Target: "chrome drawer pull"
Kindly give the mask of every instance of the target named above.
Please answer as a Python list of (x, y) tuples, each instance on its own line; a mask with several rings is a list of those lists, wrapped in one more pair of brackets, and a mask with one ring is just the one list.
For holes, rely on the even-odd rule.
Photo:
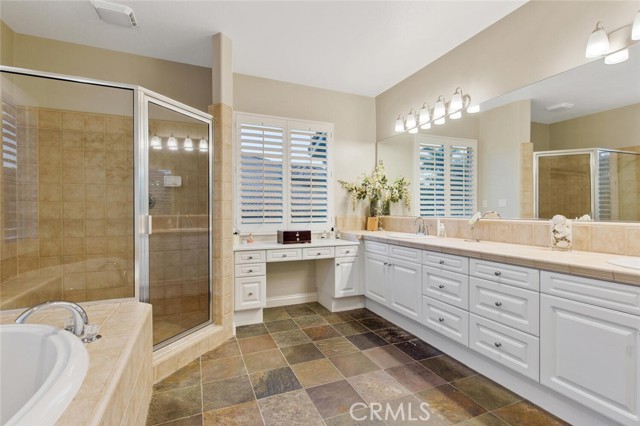
[(287, 254), (283, 254), (282, 257), (285, 258), (287, 257)]
[(441, 265), (442, 265), (446, 262), (444, 260), (440, 260), (439, 263)]
[(336, 266), (340, 266), (340, 263), (336, 263)]
[(344, 253), (349, 254), (350, 252), (350, 250), (346, 250), (346, 252)]
[(321, 254), (321, 252), (319, 252), (318, 251), (317, 256), (320, 256)]
[(444, 318), (441, 317), (439, 318), (438, 319), (439, 322), (444, 322)]
[(253, 259), (253, 256), (248, 256), (248, 259), (251, 260)]
[(494, 305), (498, 307), (502, 306), (502, 302), (498, 301), (497, 301), (493, 304), (496, 304)]
[(494, 346), (498, 348), (502, 346), (502, 344), (498, 342), (496, 342), (495, 341)]
[(444, 284), (441, 284), (437, 287), (441, 289), (445, 287)]
[(495, 271), (494, 274), (496, 276), (501, 276), (502, 273), (499, 271)]
[(247, 295), (252, 296), (253, 294), (253, 292), (249, 292), (249, 294)]
[(251, 273), (254, 271), (251, 269), (249, 269), (248, 272)]

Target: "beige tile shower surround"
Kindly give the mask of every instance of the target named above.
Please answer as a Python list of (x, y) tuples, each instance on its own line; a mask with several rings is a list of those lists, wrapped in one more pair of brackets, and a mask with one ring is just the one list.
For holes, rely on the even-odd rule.
[[(138, 302), (133, 299), (114, 300), (83, 303), (91, 323), (99, 325), (102, 337), (95, 342), (85, 345), (89, 354), (89, 368), (83, 384), (67, 409), (56, 423), (57, 426), (144, 426), (153, 386), (151, 305)], [(61, 310), (51, 310), (35, 314), (30, 318), (29, 323), (45, 324), (62, 327), (64, 318), (68, 317), (68, 312)], [(12, 323), (22, 310), (4, 311), (0, 314), (0, 324)]]

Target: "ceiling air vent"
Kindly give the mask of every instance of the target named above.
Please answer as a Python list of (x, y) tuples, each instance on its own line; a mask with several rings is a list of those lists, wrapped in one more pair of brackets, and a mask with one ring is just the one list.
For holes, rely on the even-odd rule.
[(91, 0), (91, 2), (101, 20), (109, 24), (115, 25), (127, 28), (134, 28), (138, 27), (138, 24), (134, 14), (133, 9), (127, 6), (111, 2), (100, 0)]
[(570, 109), (574, 107), (574, 104), (563, 102), (565, 103), (554, 104), (556, 105), (547, 106), (545, 109), (548, 111), (560, 111)]

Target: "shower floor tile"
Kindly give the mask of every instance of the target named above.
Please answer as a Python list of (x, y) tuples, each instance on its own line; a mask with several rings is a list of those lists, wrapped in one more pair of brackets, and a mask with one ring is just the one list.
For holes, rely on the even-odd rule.
[[(429, 403), (432, 419), (425, 424), (436, 426), (455, 425), (464, 426), (546, 426), (567, 424), (438, 350), (432, 346), (366, 309), (360, 309), (332, 314), (315, 302), (287, 307), (264, 309), (265, 323), (237, 328), (238, 336), (211, 351), (155, 385), (147, 419), (147, 426), (279, 425), (323, 426), (344, 425), (353, 426), (411, 424), (420, 422), (382, 421), (373, 417), (367, 404), (382, 403), (414, 410), (423, 401)], [(364, 421), (353, 420), (348, 413), (351, 403), (361, 403), (353, 413)]]

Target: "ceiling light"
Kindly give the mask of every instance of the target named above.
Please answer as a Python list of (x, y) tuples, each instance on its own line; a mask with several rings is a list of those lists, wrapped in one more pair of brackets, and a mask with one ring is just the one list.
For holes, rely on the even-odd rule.
[(171, 135), (168, 140), (167, 143), (167, 148), (170, 150), (175, 151), (178, 149), (178, 145), (177, 140), (173, 135)]
[(402, 115), (399, 115), (397, 119), (396, 118), (395, 128), (395, 132), (403, 132), (405, 129), (404, 119)]
[(428, 124), (431, 120), (429, 108), (427, 104), (423, 104), (423, 106), (420, 111), (419, 116), (419, 120), (418, 120), (420, 125), (424, 125)]
[(199, 151), (202, 152), (207, 152), (208, 150), (208, 143), (206, 139), (202, 138), (199, 142)]
[(469, 113), (471, 114), (480, 112), (480, 106), (478, 105), (469, 105), (471, 106), (467, 107), (467, 113)]
[(193, 143), (192, 139), (188, 135), (186, 139), (184, 140), (183, 145), (185, 151), (189, 151), (189, 152), (193, 151)]
[[(463, 102), (462, 89), (458, 87), (452, 97), (449, 106), (449, 113), (452, 114), (457, 113), (462, 110), (463, 106)], [(461, 114), (457, 117), (457, 118), (461, 118)]]
[(640, 12), (639, 10), (635, 17), (632, 26), (632, 30), (631, 39), (635, 41), (636, 40), (640, 40)]
[(116, 3), (100, 0), (91, 0), (91, 2), (101, 20), (109, 24), (115, 25), (127, 28), (134, 28), (139, 27), (133, 11), (130, 7)]
[(149, 146), (150, 144), (150, 148), (157, 150), (162, 150), (162, 142), (160, 138), (156, 135), (154, 134), (150, 141)]
[(609, 39), (607, 34), (604, 29), (602, 22), (597, 22), (596, 27), (589, 37), (588, 42), (586, 47), (585, 56), (588, 58), (594, 58), (602, 55), (606, 53), (609, 49)]
[(629, 59), (629, 52), (627, 48), (618, 51), (610, 54), (606, 56), (604, 60), (605, 64), (617, 64), (625, 61)]
[(417, 126), (417, 122), (415, 114), (414, 109), (411, 109), (407, 117), (406, 122), (406, 127), (409, 129), (411, 129)]

